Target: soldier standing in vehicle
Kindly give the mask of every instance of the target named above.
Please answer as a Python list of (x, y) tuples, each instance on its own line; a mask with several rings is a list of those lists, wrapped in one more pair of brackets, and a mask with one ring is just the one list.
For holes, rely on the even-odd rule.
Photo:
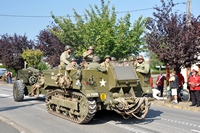
[(72, 57), (70, 60), (70, 64), (66, 66), (66, 70), (69, 70), (78, 69), (78, 66), (76, 61), (77, 61), (75, 57)]
[(137, 60), (136, 57), (131, 55), (130, 57), (129, 55), (129, 60), (130, 64), (134, 65), (134, 64), (136, 61)]
[(151, 84), (149, 83), (150, 75), (151, 75), (150, 72), (150, 66), (148, 62), (144, 61), (144, 57), (141, 55), (140, 54), (137, 58), (137, 61), (134, 63), (133, 67), (134, 67), (136, 71), (140, 72), (140, 74), (142, 74), (144, 78), (144, 82), (148, 84)]
[(45, 79), (44, 80), (43, 74), (39, 73), (37, 79), (37, 83), (35, 83), (32, 87), (31, 92), (28, 94), (32, 97), (33, 97), (35, 93), (36, 90), (37, 97), (38, 99), (39, 95), (41, 86), (42, 87), (43, 87)]
[(109, 69), (107, 68), (111, 66), (110, 59), (111, 61), (111, 59), (110, 55), (106, 55), (104, 58), (105, 61), (101, 63), (101, 66), (105, 67), (107, 71)]
[(74, 57), (73, 56), (72, 53), (72, 49), (70, 45), (66, 45), (65, 47), (65, 51), (61, 54), (60, 59), (60, 65), (61, 69), (66, 69), (66, 66), (70, 64), (70, 58)]
[(140, 54), (137, 58), (137, 60), (134, 64), (134, 66), (135, 70), (141, 73), (146, 74), (150, 73), (150, 67), (148, 62), (144, 61), (144, 57), (141, 55)]
[(94, 53), (93, 54), (94, 48), (91, 46), (89, 46), (88, 49), (89, 50), (83, 53), (83, 58), (84, 58), (86, 62), (92, 62), (93, 61)]
[(127, 59), (125, 58), (123, 58), (122, 61), (121, 66), (129, 66), (129, 63)]
[(94, 56), (93, 61), (93, 62), (89, 64), (87, 69), (94, 69), (102, 72), (106, 72), (107, 71), (105, 67), (104, 67), (99, 64), (100, 62), (100, 58), (98, 56)]

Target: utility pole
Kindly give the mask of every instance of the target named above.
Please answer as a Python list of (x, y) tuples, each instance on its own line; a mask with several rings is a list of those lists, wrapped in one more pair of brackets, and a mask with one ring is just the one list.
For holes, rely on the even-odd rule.
[(186, 11), (187, 19), (187, 26), (190, 26), (191, 24), (191, 0), (187, 0), (187, 13)]

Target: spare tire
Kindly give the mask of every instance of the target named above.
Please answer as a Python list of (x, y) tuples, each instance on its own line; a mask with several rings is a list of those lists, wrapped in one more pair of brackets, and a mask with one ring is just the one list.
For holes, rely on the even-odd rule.
[(13, 97), (16, 102), (18, 102), (23, 101), (24, 97), (24, 89), (25, 87), (23, 83), (19, 80), (18, 80), (14, 82), (13, 89)]

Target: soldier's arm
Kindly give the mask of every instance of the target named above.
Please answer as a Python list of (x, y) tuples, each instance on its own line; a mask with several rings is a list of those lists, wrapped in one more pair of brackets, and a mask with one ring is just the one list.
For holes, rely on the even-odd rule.
[(67, 61), (65, 55), (66, 54), (62, 54), (60, 58), (61, 61), (68, 65), (69, 63), (68, 59)]
[(102, 72), (106, 72), (107, 71), (105, 67), (101, 66), (100, 67), (99, 65), (98, 70)]
[(91, 54), (87, 52), (84, 52), (83, 55), (84, 59), (85, 58), (89, 55)]

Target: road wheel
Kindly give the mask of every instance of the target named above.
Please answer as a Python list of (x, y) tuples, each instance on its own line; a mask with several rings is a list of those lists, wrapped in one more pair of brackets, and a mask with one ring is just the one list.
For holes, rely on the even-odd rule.
[(24, 87), (25, 87), (23, 83), (19, 80), (15, 81), (15, 82), (13, 86), (13, 97), (16, 102), (18, 102), (23, 101), (24, 97)]

